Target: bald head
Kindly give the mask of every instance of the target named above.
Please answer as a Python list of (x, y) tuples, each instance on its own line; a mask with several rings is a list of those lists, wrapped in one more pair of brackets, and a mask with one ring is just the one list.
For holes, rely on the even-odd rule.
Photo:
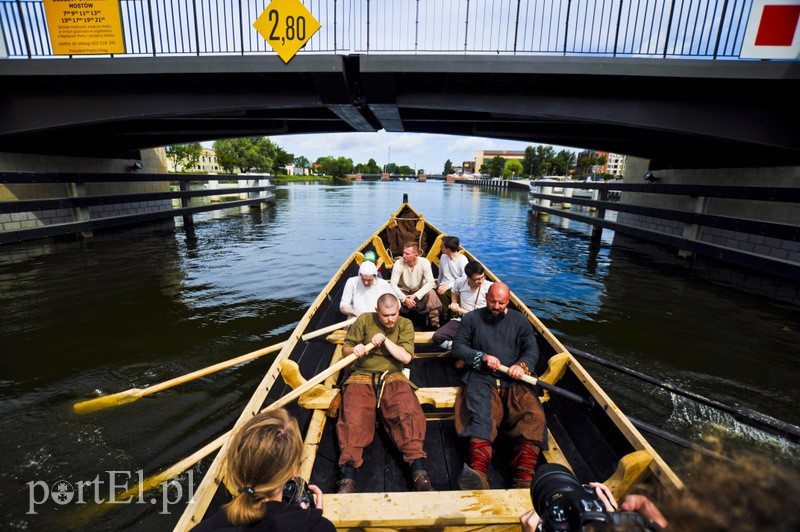
[(507, 314), (507, 309), (510, 299), (510, 289), (505, 283), (497, 282), (488, 288), (486, 296), (487, 307), (493, 316), (501, 316)]
[(393, 330), (399, 318), (399, 301), (393, 293), (388, 293), (380, 296), (377, 301), (376, 313), (381, 324), (387, 332)]

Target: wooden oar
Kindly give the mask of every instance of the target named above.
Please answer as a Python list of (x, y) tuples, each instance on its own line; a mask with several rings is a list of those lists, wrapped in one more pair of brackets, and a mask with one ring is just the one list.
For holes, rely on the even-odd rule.
[[(676, 444), (708, 456), (722, 460), (732, 462), (730, 458), (669, 432), (637, 419), (628, 417), (630, 423), (639, 429), (655, 435)], [(594, 401), (541, 381), (531, 376), (525, 375), (520, 380), (530, 384), (539, 386), (552, 392), (565, 397), (580, 404), (590, 407), (594, 405)], [(498, 371), (508, 374), (508, 367), (501, 365)]]
[(739, 421), (746, 424), (784, 437), (795, 443), (800, 443), (800, 427), (783, 421), (742, 406), (730, 406), (687, 390), (608, 360), (585, 352), (569, 346), (565, 346), (571, 354), (657, 386), (677, 395), (680, 395), (727, 413)]
[[(74, 411), (81, 414), (118, 406), (133, 402), (140, 398), (199, 378), (280, 350), (286, 345), (286, 341), (284, 341), (220, 363), (183, 375), (143, 389), (135, 388), (77, 403), (73, 407)], [(324, 335), (332, 331), (348, 326), (354, 322), (354, 317), (344, 321), (304, 335), (300, 338), (305, 341)]]
[[(524, 375), (520, 380), (529, 384), (540, 387), (553, 393), (564, 397), (590, 408), (594, 406), (596, 402), (591, 398), (586, 398), (564, 389), (542, 381), (530, 375)], [(509, 368), (501, 364), (497, 370), (507, 375)]]
[[(159, 473), (147, 478), (137, 485), (116, 496), (116, 501), (125, 500), (150, 490), (183, 472), (222, 446), (234, 434), (231, 429), (194, 453)], [(298, 398), (319, 383), (352, 363), (358, 358), (355, 354), (351, 354), (318, 374), (259, 412), (265, 412), (282, 407)], [(375, 347), (372, 343), (365, 345), (367, 352)]]

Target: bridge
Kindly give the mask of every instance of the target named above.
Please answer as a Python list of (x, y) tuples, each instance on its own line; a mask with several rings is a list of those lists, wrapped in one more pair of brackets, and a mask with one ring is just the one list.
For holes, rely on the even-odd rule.
[(654, 160), (656, 168), (785, 165), (800, 163), (800, 136), (796, 98), (800, 91), (800, 62), (741, 60), (749, 2), (655, 1), (647, 10), (635, 2), (550, 1), (498, 0), (488, 14), (473, 0), (453, 0), (447, 13), (430, 12), (430, 5), (414, 0), (387, 2), (348, 0), (304, 3), (324, 28), (286, 65), (251, 27), (260, 10), (256, 1), (175, 0), (155, 10), (148, 2), (120, 1), (126, 54), (100, 57), (54, 57), (40, 1), (0, 2), (7, 60), (0, 60), (0, 146), (10, 152), (132, 158), (143, 148), (229, 137), (326, 132), (377, 131), (437, 133), (480, 136), (601, 149)]

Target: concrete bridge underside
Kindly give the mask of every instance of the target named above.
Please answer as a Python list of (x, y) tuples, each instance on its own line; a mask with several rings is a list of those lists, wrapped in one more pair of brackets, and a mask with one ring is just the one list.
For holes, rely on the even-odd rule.
[(362, 56), (298, 56), (286, 65), (276, 57), (257, 56), (35, 60), (1, 61), (0, 71), (0, 151), (102, 157), (133, 157), (143, 148), (229, 137), (327, 132), (402, 131), (482, 136), (599, 149), (652, 159), (660, 167), (710, 167), (800, 165), (800, 105), (800, 63), (563, 57), (419, 56), (366, 55)]

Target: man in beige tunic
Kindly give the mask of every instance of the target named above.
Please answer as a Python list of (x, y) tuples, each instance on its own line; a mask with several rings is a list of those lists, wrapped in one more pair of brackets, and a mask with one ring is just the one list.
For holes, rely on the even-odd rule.
[(427, 315), (430, 326), (439, 328), (439, 320), (442, 304), (435, 290), (436, 280), (433, 275), (430, 261), (423, 257), (419, 257), (419, 248), (415, 242), (409, 242), (404, 245), (402, 257), (395, 262), (392, 271), (390, 285), (401, 302), (401, 314), (407, 314), (412, 311)]

